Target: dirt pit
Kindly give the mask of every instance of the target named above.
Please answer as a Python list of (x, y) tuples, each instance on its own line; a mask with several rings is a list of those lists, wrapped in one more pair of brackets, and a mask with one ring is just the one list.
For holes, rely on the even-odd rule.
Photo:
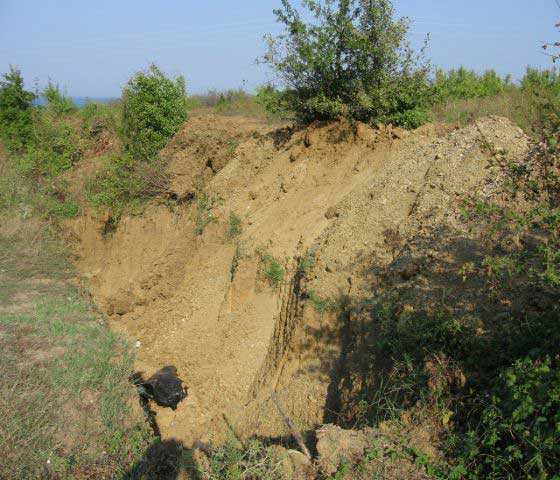
[[(165, 365), (175, 365), (188, 386), (189, 395), (176, 411), (158, 409), (158, 424), (164, 438), (173, 438), (190, 447), (197, 441), (219, 440), (233, 428), (240, 437), (278, 438), (289, 434), (269, 396), (275, 390), (287, 411), (301, 430), (310, 430), (336, 416), (332, 391), (340, 369), (341, 339), (337, 337), (335, 314), (317, 312), (309, 298), (336, 298), (371, 295), (383, 269), (396, 260), (411, 239), (438, 222), (454, 228), (459, 197), (491, 186), (495, 173), (486, 143), (520, 156), (528, 149), (525, 134), (504, 118), (492, 117), (460, 130), (430, 125), (411, 133), (388, 127), (379, 129), (345, 123), (317, 124), (301, 132), (271, 128), (247, 119), (212, 116), (190, 120), (165, 150), (177, 198), (194, 197), (187, 203), (152, 205), (140, 216), (125, 217), (111, 235), (103, 235), (103, 214), (87, 212), (69, 226), (78, 242), (78, 266), (99, 308), (110, 316), (111, 326), (138, 343), (138, 369), (148, 376)], [(415, 276), (414, 266), (402, 264), (403, 275)], [(271, 273), (272, 262), (281, 268)]]

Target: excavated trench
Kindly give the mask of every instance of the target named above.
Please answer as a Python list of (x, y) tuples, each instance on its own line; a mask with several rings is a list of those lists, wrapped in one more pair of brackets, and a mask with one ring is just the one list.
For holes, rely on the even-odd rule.
[[(426, 126), (412, 133), (390, 128), (376, 130), (363, 125), (336, 123), (316, 126), (293, 134), (289, 140), (279, 141), (279, 134), (247, 120), (210, 117), (187, 124), (166, 149), (176, 199), (201, 191), (216, 201), (211, 209), (202, 211), (196, 201), (149, 206), (141, 216), (125, 217), (111, 234), (102, 230), (107, 218), (90, 211), (68, 225), (77, 244), (78, 266), (98, 307), (109, 316), (111, 327), (139, 343), (137, 369), (148, 376), (165, 365), (175, 365), (188, 386), (189, 396), (176, 411), (157, 409), (158, 425), (164, 438), (173, 438), (188, 446), (199, 440), (220, 439), (232, 427), (239, 436), (281, 437), (288, 433), (269, 396), (275, 391), (291, 417), (303, 430), (312, 429), (326, 418), (334, 418), (332, 394), (345, 363), (340, 361), (344, 349), (336, 313), (318, 313), (309, 299), (309, 291), (322, 298), (367, 297), (378, 280), (380, 270), (395, 262), (396, 249), (402, 252), (408, 241), (434, 224), (451, 223), (455, 198), (488, 184), (491, 160), (481, 145), (481, 135), (498, 148), (521, 155), (528, 146), (522, 131), (503, 118), (488, 118), (462, 130), (452, 131), (446, 127)], [(287, 272), (277, 287), (268, 282), (262, 261), (263, 251), (278, 261)], [(230, 230), (231, 213), (241, 219), (242, 232), (232, 238)], [(306, 269), (297, 267), (303, 257), (314, 259)], [(208, 215), (204, 231), (199, 235), (200, 215)]]

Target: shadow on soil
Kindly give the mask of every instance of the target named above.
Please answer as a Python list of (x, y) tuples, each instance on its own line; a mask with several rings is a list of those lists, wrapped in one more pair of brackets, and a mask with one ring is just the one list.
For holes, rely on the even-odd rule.
[(179, 480), (183, 478), (191, 480), (200, 480), (193, 467), (192, 456), (191, 451), (185, 448), (182, 443), (173, 439), (169, 440), (157, 441), (149, 447), (140, 461), (136, 463), (133, 467), (123, 478), (127, 480)]
[(362, 298), (341, 294), (337, 300), (340, 308), (330, 321), (323, 321), (320, 328), (307, 327), (308, 342), (307, 351), (329, 356), (320, 367), (313, 367), (313, 374), (330, 379), (323, 419), (324, 423), (335, 423), (344, 428), (353, 428), (386, 420), (392, 408), (407, 408), (414, 404), (430, 381), (430, 363), (439, 360), (445, 368), (439, 375), (450, 378), (457, 374), (467, 379), (458, 388), (485, 392), (498, 371), (529, 352), (554, 352), (554, 343), (559, 341), (560, 331), (556, 326), (559, 314), (555, 306), (560, 299), (549, 292), (528, 284), (522, 277), (499, 283), (492, 282), (485, 273), (484, 258), (488, 255), (504, 253), (499, 248), (440, 227), (418, 236), (399, 248), (387, 268), (381, 268), (375, 258), (360, 263), (371, 265), (360, 272), (371, 287), (370, 297)]

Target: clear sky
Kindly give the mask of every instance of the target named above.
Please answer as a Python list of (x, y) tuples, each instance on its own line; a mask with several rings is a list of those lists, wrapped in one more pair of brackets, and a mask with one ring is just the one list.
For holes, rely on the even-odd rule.
[[(279, 32), (272, 10), (280, 4), (280, 0), (94, 0), (0, 0), (0, 71), (5, 72), (10, 64), (19, 66), (30, 86), (37, 80), (41, 86), (50, 78), (66, 88), (69, 94), (77, 96), (118, 96), (123, 85), (134, 72), (154, 62), (170, 74), (182, 73), (186, 76), (189, 92), (245, 86), (251, 89), (270, 78), (265, 68), (255, 65), (255, 60), (264, 50), (262, 38), (266, 32)], [(503, 74), (510, 73), (519, 78), (527, 65), (550, 66), (550, 60), (540, 52), (540, 42), (559, 39), (554, 25), (560, 17), (560, 8), (555, 0), (394, 0), (397, 15), (410, 17), (412, 21), (411, 38), (414, 44), (419, 44), (426, 32), (431, 34), (429, 55), (435, 65), (445, 68), (462, 65), (479, 70), (493, 67)]]

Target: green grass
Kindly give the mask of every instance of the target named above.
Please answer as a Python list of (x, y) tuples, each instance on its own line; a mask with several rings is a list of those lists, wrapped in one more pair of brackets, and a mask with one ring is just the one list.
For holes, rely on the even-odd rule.
[(65, 247), (56, 239), (55, 228), (45, 218), (36, 202), (41, 194), (30, 191), (23, 181), (16, 187), (0, 184), (0, 198), (4, 199), (0, 212), (0, 291), (0, 375), (5, 383), (0, 399), (0, 449), (2, 456), (0, 463), (0, 478), (12, 479), (51, 478), (91, 478), (92, 472), (99, 472), (99, 478), (120, 478), (141, 458), (150, 441), (146, 424), (141, 415), (133, 416), (129, 407), (136, 401), (136, 393), (128, 378), (133, 369), (133, 351), (124, 339), (110, 331), (104, 321), (71, 283), (73, 273)]
[(282, 458), (271, 449), (258, 440), (253, 440), (245, 447), (241, 446), (238, 442), (231, 440), (224, 445), (211, 450), (205, 461), (198, 464), (196, 468), (201, 479), (208, 480), (281, 480), (286, 478), (282, 465)]
[(330, 312), (335, 312), (340, 310), (340, 303), (334, 299), (326, 297), (322, 297), (317, 294), (314, 290), (308, 290), (306, 293), (308, 298), (311, 302), (316, 311), (322, 314)]
[(209, 111), (217, 114), (229, 116), (244, 116), (272, 122), (276, 122), (291, 118), (287, 112), (272, 112), (268, 111), (260, 100), (257, 95), (250, 94), (242, 89), (231, 89), (224, 91), (219, 91), (214, 89), (209, 91), (204, 94), (193, 95), (189, 97), (189, 102), (190, 108), (204, 112)]
[(531, 133), (536, 116), (535, 105), (531, 94), (518, 89), (510, 89), (498, 95), (481, 98), (450, 98), (433, 106), (430, 115), (433, 121), (455, 124), (462, 127), (467, 125), (480, 118), (492, 115), (496, 115), (506, 117), (526, 132)]

